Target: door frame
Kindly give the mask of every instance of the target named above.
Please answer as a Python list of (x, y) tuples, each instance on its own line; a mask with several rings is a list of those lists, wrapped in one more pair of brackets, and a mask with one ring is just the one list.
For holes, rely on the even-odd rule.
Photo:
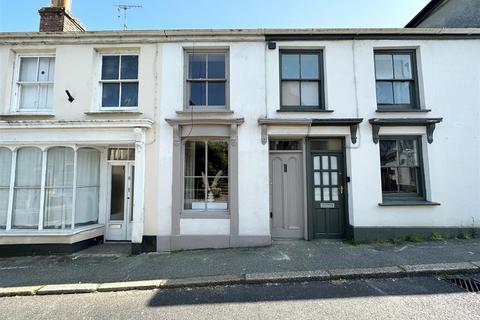
[(306, 138), (305, 143), (305, 150), (306, 186), (307, 190), (306, 194), (307, 200), (306, 208), (307, 212), (307, 228), (308, 232), (307, 236), (308, 240), (313, 240), (314, 229), (313, 222), (313, 179), (312, 174), (313, 170), (312, 163), (312, 156), (311, 141), (326, 139), (340, 139), (342, 144), (341, 151), (313, 151), (316, 152), (321, 152), (327, 154), (342, 154), (343, 169), (344, 173), (342, 178), (344, 186), (343, 213), (344, 211), (344, 233), (342, 238), (348, 238), (350, 222), (349, 219), (349, 209), (348, 202), (349, 198), (348, 187), (348, 180), (347, 173), (348, 171), (346, 157), (346, 148), (345, 137), (331, 136), (326, 136), (324, 137), (314, 137)]
[[(105, 241), (130, 242), (132, 237), (132, 230), (133, 214), (134, 210), (133, 205), (133, 199), (128, 199), (128, 188), (131, 187), (130, 194), (132, 194), (134, 190), (134, 181), (130, 181), (130, 185), (129, 187), (128, 177), (132, 177), (134, 173), (135, 164), (135, 160), (111, 160), (107, 162), (107, 195), (106, 210), (105, 229)], [(111, 208), (111, 201), (112, 193), (111, 195), (112, 171), (112, 166), (125, 166), (125, 183), (124, 210), (126, 211), (124, 215), (124, 219), (122, 223), (125, 225), (125, 233), (126, 231), (125, 239), (117, 240), (108, 239), (109, 232), (108, 231), (110, 223), (121, 223), (120, 220), (110, 220)]]

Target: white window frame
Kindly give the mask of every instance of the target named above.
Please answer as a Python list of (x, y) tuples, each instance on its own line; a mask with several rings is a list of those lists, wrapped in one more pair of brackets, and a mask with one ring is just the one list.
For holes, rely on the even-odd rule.
[[(101, 207), (99, 203), (98, 223), (75, 228), (75, 219), (76, 203), (77, 185), (78, 151), (83, 148), (92, 148), (97, 150), (102, 155), (105, 151), (93, 146), (52, 145), (50, 146), (26, 145), (15, 147), (1, 146), (11, 150), (11, 156), (12, 158), (9, 191), (6, 228), (0, 230), (0, 235), (44, 234), (54, 234), (69, 235), (74, 234), (80, 231), (96, 228), (101, 224)], [(47, 154), (49, 149), (56, 147), (60, 147), (71, 148), (74, 152), (74, 156), (73, 193), (72, 204), (71, 225), (69, 228), (57, 229), (44, 229), (43, 227), (45, 206), (44, 205), (46, 186)], [(42, 153), (42, 170), (40, 204), (38, 219), (38, 226), (34, 229), (17, 229), (12, 227), (13, 215), (13, 206), (15, 187), (17, 156), (18, 150), (29, 147), (39, 149)], [(103, 156), (101, 156), (100, 161), (99, 200), (102, 196), (102, 176)]]
[[(48, 54), (43, 54), (33, 53), (31, 54), (18, 54), (15, 61), (14, 72), (14, 83), (13, 98), (14, 96), (11, 112), (21, 114), (53, 114), (54, 106), (53, 102), (54, 96), (55, 84), (56, 62), (56, 56), (54, 53)], [(52, 105), (50, 109), (24, 109), (20, 110), (21, 92), (21, 88), (22, 84), (53, 85)], [(53, 81), (46, 81), (24, 82), (20, 83), (20, 79), (21, 61), (22, 58), (37, 58), (37, 75), (38, 71), (39, 64), (38, 62), (40, 58), (55, 58), (55, 68), (54, 72)]]
[[(140, 101), (140, 82), (139, 78), (140, 70), (140, 61), (141, 57), (138, 51), (127, 52), (123, 51), (121, 52), (113, 51), (111, 52), (105, 52), (99, 53), (98, 58), (98, 85), (97, 108), (98, 111), (110, 111), (114, 112), (123, 111), (129, 112), (130, 111), (136, 111), (139, 109)], [(138, 60), (137, 73), (137, 79), (130, 79), (106, 80), (102, 80), (102, 76), (103, 58), (106, 56), (137, 56)], [(103, 87), (103, 83), (112, 83), (120, 85), (119, 92), (119, 107), (102, 107)], [(137, 102), (137, 106), (121, 106), (121, 88), (123, 83), (138, 83)], [(119, 78), (120, 76), (121, 60), (120, 58), (119, 71)]]

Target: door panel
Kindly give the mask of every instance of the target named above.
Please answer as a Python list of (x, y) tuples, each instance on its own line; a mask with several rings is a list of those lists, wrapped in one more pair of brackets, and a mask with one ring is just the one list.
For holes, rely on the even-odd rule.
[(311, 198), (313, 231), (313, 238), (343, 238), (345, 231), (345, 217), (344, 194), (345, 188), (344, 183), (343, 154), (339, 153), (320, 153), (316, 152), (311, 154), (311, 185), (313, 189)]
[(303, 196), (303, 178), (302, 153), (271, 153), (270, 158), (270, 195), (272, 218), (271, 217), (272, 237), (277, 238), (303, 238), (304, 229)]

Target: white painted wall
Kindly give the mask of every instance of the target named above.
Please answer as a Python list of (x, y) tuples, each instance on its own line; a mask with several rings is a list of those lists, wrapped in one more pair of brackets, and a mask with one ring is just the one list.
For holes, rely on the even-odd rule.
[[(213, 41), (206, 42), (175, 41), (149, 44), (107, 45), (103, 44), (16, 46), (0, 45), (0, 71), (0, 113), (8, 113), (11, 99), (14, 52), (30, 52), (48, 50), (56, 52), (55, 88), (54, 92), (55, 120), (120, 119), (148, 118), (155, 121), (155, 126), (147, 131), (146, 148), (145, 235), (170, 235), (172, 214), (172, 162), (173, 140), (172, 129), (163, 119), (182, 117), (175, 112), (183, 109), (184, 48), (230, 48), (230, 104), (233, 114), (221, 116), (246, 119), (238, 130), (239, 172), (239, 235), (269, 235), (269, 200), (268, 145), (261, 145), (260, 128), (256, 122), (260, 117), (283, 118), (363, 118), (356, 145), (352, 145), (347, 138), (347, 167), (352, 180), (349, 186), (349, 206), (350, 222), (356, 226), (471, 226), (474, 216), (476, 225), (480, 226), (480, 166), (480, 113), (480, 40), (401, 40), (313, 41), (277, 42), (277, 50), (268, 50), (264, 41)], [(381, 200), (380, 166), (378, 145), (373, 143), (368, 119), (374, 117), (443, 117), (443, 122), (436, 127), (433, 144), (423, 142), (428, 200), (440, 202), (442, 206), (430, 207), (378, 207)], [(375, 112), (376, 106), (373, 48), (417, 48), (422, 106), (433, 110), (425, 114), (380, 114)], [(326, 105), (334, 113), (279, 113), (279, 51), (283, 48), (320, 48), (324, 50)], [(140, 92), (139, 96), (141, 115), (88, 115), (84, 113), (95, 109), (98, 68), (98, 52), (118, 51), (124, 49), (137, 50), (140, 54)], [(182, 219), (181, 234), (198, 235), (228, 233), (230, 227), (227, 219)], [(307, 127), (270, 127), (270, 136), (306, 136)], [(316, 128), (311, 129), (310, 136), (349, 136), (348, 128)], [(424, 128), (382, 128), (380, 134), (422, 134), (426, 140)], [(56, 141), (75, 140), (75, 131), (57, 135)], [(13, 137), (4, 131), (0, 135), (0, 146)], [(69, 89), (76, 100), (71, 104), (66, 100), (65, 89)], [(48, 139), (40, 132), (39, 140)], [(79, 135), (84, 139), (89, 133)]]

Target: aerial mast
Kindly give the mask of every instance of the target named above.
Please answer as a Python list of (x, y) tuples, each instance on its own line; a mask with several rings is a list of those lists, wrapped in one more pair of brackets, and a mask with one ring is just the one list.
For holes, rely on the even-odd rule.
[[(131, 9), (138, 8), (142, 8), (142, 6), (140, 5), (134, 5), (118, 4), (120, 5), (116, 5), (118, 12), (120, 13), (121, 10), (123, 10), (123, 29), (124, 31), (128, 30), (127, 19), (127, 11)], [(120, 18), (120, 14), (118, 17)]]

